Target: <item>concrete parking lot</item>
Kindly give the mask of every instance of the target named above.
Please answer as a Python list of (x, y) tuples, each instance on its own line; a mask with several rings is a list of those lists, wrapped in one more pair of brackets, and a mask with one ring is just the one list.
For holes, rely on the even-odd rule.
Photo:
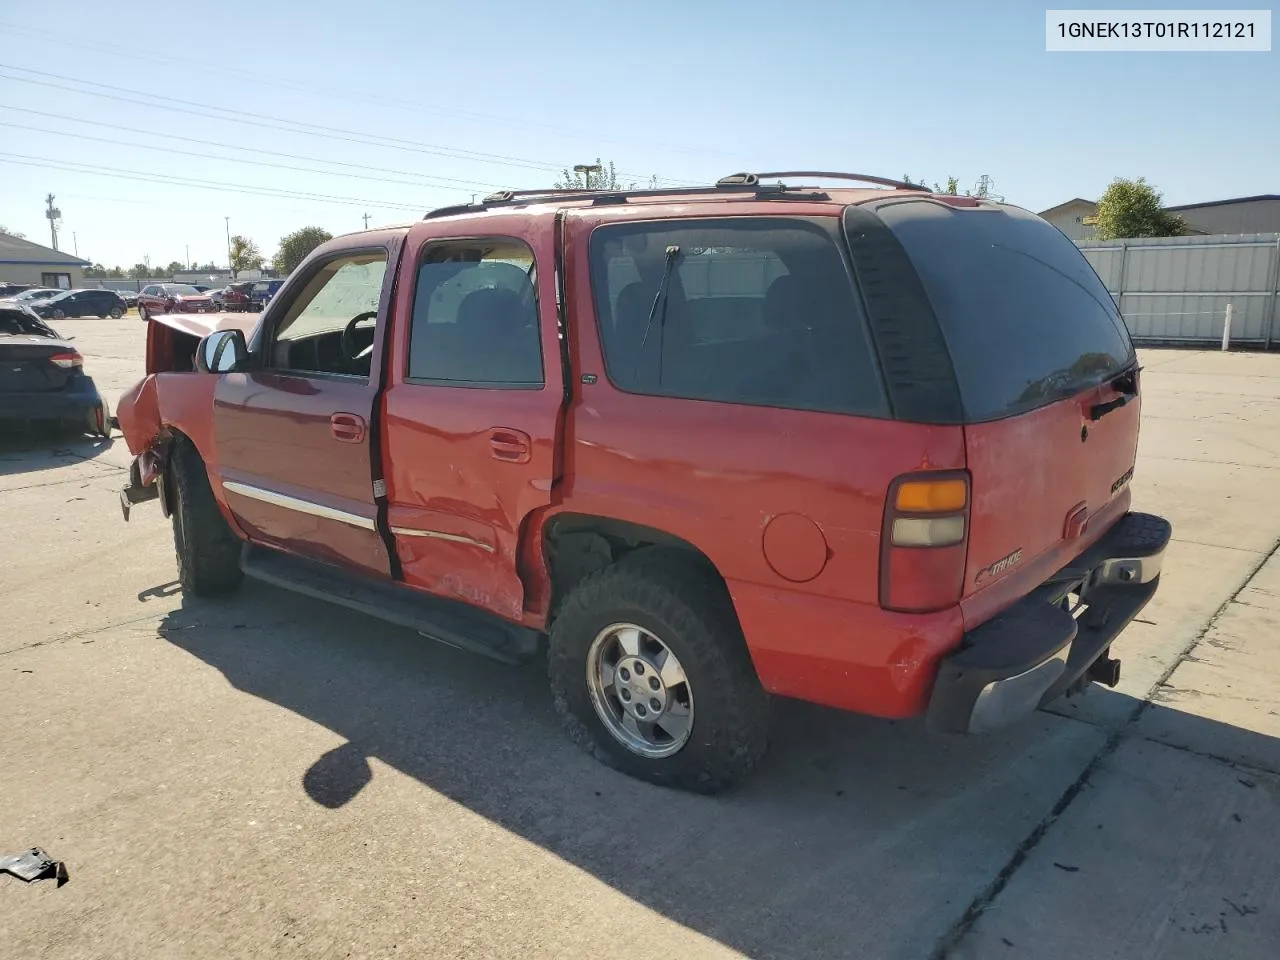
[[(773, 750), (760, 776), (738, 792), (710, 800), (649, 787), (609, 772), (559, 734), (539, 664), (515, 670), (439, 646), (408, 632), (253, 583), (226, 602), (187, 602), (176, 589), (170, 532), (152, 503), (123, 524), (115, 498), (130, 459), (123, 442), (6, 440), (0, 447), (0, 610), (0, 856), (37, 844), (68, 864), (68, 885), (0, 879), (0, 953), (13, 958), (455, 957), (1048, 958), (1273, 958), (1280, 935), (1280, 569), (1280, 355), (1144, 350), (1145, 419), (1134, 487), (1135, 506), (1169, 516), (1176, 530), (1160, 592), (1115, 649), (1125, 663), (1121, 686), (1069, 701), (1009, 734), (965, 741), (933, 738), (916, 722), (890, 723), (781, 702)], [(131, 319), (63, 321), (111, 401), (141, 373), (143, 325)]]

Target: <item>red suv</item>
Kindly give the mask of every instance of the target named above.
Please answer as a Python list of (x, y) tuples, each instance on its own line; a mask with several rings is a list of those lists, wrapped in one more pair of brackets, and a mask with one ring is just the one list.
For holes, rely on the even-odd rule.
[(217, 312), (212, 298), (192, 285), (171, 283), (159, 283), (146, 286), (139, 292), (137, 308), (140, 316), (144, 321), (153, 315), (179, 312), (190, 313)]
[[(156, 497), (173, 523), (181, 586), (195, 595), (228, 592), (246, 575), (363, 611), (457, 646), (512, 662), (546, 652), (554, 700), (572, 738), (601, 760), (653, 782), (712, 792), (746, 777), (766, 751), (771, 693), (884, 717), (924, 716), (938, 732), (980, 732), (1017, 720), (1057, 696), (1119, 679), (1111, 644), (1156, 590), (1170, 524), (1129, 509), (1139, 425), (1140, 372), (1129, 335), (1112, 299), (1076, 247), (1058, 230), (1024, 209), (855, 174), (736, 174), (711, 187), (670, 191), (504, 193), (403, 226), (342, 236), (318, 248), (294, 273), (246, 338), (247, 318), (156, 317), (148, 341), (148, 375), (122, 399), (118, 417), (136, 458), (122, 508)], [(868, 181), (885, 189), (804, 185), (838, 178)]]

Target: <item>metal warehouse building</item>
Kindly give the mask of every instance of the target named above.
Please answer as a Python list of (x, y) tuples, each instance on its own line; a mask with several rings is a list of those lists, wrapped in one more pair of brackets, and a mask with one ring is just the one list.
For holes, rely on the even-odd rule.
[[(1280, 233), (1280, 195), (1259, 195), (1169, 207), (1165, 209), (1184, 218), (1192, 235), (1228, 235)], [(1096, 202), (1081, 198), (1074, 198), (1038, 214), (1043, 218), (1056, 226), (1076, 243), (1097, 238), (1094, 226), (1087, 221), (1098, 213)]]

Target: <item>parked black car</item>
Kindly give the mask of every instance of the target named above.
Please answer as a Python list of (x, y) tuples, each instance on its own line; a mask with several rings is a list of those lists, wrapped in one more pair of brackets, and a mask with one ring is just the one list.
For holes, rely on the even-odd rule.
[(136, 307), (138, 300), (138, 292), (131, 290), (115, 290), (114, 292), (121, 297), (128, 307)]
[(0, 283), (0, 298), (9, 298), (33, 288), (35, 284), (11, 283)]
[(91, 378), (84, 374), (82, 355), (31, 309), (11, 302), (0, 305), (0, 425), (47, 423), (59, 428), (72, 428), (102, 436), (110, 436), (110, 411)]
[(32, 309), (41, 317), (55, 319), (70, 317), (90, 316), (120, 318), (128, 308), (126, 303), (115, 291), (100, 289), (85, 289), (71, 291), (33, 304)]

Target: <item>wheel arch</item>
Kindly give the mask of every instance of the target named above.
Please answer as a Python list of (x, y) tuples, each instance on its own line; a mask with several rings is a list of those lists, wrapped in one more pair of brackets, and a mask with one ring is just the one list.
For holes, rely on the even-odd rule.
[(545, 616), (549, 624), (564, 597), (588, 575), (642, 551), (648, 554), (663, 553), (673, 561), (686, 563), (710, 576), (728, 594), (728, 588), (722, 573), (707, 553), (689, 540), (660, 528), (613, 516), (566, 511), (540, 517), (530, 538), (536, 540), (544, 567)]

